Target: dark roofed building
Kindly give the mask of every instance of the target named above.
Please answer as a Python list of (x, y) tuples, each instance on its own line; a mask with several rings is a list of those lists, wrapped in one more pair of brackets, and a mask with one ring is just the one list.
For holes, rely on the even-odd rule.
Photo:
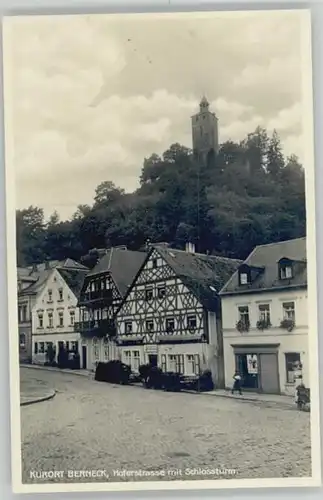
[(188, 246), (188, 251), (175, 250), (163, 244), (152, 245), (122, 303), (117, 316), (118, 341), (121, 345), (121, 355), (124, 362), (131, 365), (133, 370), (138, 370), (140, 364), (148, 362), (159, 365), (164, 371), (176, 371), (186, 375), (195, 376), (203, 369), (210, 367), (217, 385), (221, 385), (223, 376), (221, 326), (220, 302), (218, 296), (219, 290), (240, 265), (241, 261), (195, 253), (193, 244)]
[(308, 336), (307, 274), (306, 237), (292, 240), (257, 246), (240, 266), (220, 291), (222, 306), (223, 338), (226, 385), (231, 386), (233, 372), (238, 369), (241, 373), (245, 389), (271, 393), (293, 394), (300, 380), (297, 373), (301, 373), (304, 384), (309, 385)]
[(87, 275), (83, 283), (78, 304), (81, 310), (81, 321), (74, 327), (80, 331), (87, 350), (87, 366), (94, 369), (98, 361), (106, 361), (116, 356), (115, 335), (116, 337), (115, 315), (134, 278), (146, 257), (146, 253), (129, 250), (125, 247), (112, 247), (101, 258), (97, 264)]
[(294, 287), (307, 287), (306, 242), (306, 238), (299, 238), (281, 242), (258, 246), (254, 250), (243, 263), (221, 290), (220, 295), (251, 292)]

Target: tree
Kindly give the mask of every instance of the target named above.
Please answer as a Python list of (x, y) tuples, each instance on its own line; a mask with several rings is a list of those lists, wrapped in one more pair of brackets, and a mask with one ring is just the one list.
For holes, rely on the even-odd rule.
[(18, 265), (21, 266), (39, 262), (43, 260), (45, 256), (43, 248), (43, 242), (45, 234), (44, 214), (41, 208), (31, 206), (26, 209), (16, 211), (16, 228), (17, 254)]
[(267, 163), (266, 167), (267, 171), (273, 178), (277, 178), (282, 171), (285, 165), (284, 161), (284, 157), (282, 152), (282, 148), (281, 144), (280, 139), (275, 129), (269, 142), (267, 154)]
[(96, 206), (104, 204), (107, 205), (112, 203), (119, 199), (124, 194), (124, 190), (116, 186), (113, 182), (109, 181), (105, 181), (100, 183), (97, 187), (95, 191), (95, 196), (94, 200)]
[(247, 136), (247, 138), (242, 142), (241, 146), (245, 149), (246, 153), (246, 158), (250, 166), (250, 169), (252, 173), (265, 168), (266, 164), (266, 158), (268, 150), (269, 142), (267, 131), (263, 128), (257, 127), (255, 131)]
[(306, 223), (304, 170), (298, 158), (292, 154), (284, 163), (282, 144), (276, 131), (269, 139), (265, 128), (258, 128), (239, 143), (228, 141), (221, 145), (218, 153), (207, 165), (199, 163), (190, 149), (177, 143), (173, 144), (160, 156), (155, 153), (144, 159), (139, 188), (132, 193), (127, 193), (110, 181), (101, 182), (96, 188), (93, 203), (89, 205), (79, 205), (71, 220), (60, 222), (58, 214), (54, 213), (45, 225), (42, 209), (35, 207), (17, 211), (17, 257), (19, 265), (27, 265), (46, 259), (62, 259), (68, 257), (80, 260), (91, 269), (101, 256), (99, 249), (122, 245), (134, 250), (142, 248), (148, 239), (152, 242), (165, 241), (182, 249), (187, 241), (195, 243), (197, 251), (221, 254), (228, 257), (243, 258), (257, 245), (279, 240), (304, 236)]

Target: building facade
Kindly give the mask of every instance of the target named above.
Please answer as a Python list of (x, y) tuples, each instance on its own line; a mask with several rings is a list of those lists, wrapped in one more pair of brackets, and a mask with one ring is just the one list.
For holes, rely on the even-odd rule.
[(82, 368), (86, 369), (95, 370), (98, 361), (106, 362), (110, 360), (119, 358), (119, 352), (116, 342), (116, 333), (115, 316), (125, 295), (145, 257), (145, 253), (131, 251), (124, 247), (116, 247), (107, 250), (105, 254), (87, 276), (82, 287), (78, 304), (80, 308), (80, 319), (75, 325), (75, 330), (81, 333), (82, 357)]
[(309, 388), (308, 321), (307, 287), (306, 244), (305, 237), (293, 240), (256, 247), (255, 249), (223, 288), (220, 293), (222, 301), (223, 337), (225, 368), (225, 382), (227, 387), (232, 387), (234, 373), (236, 369), (241, 373), (245, 389), (267, 393), (286, 394), (294, 394), (296, 385), (302, 380)]
[(55, 352), (55, 362), (57, 358), (61, 346), (68, 351), (78, 352), (81, 357), (80, 340), (80, 332), (75, 332), (75, 325), (79, 320), (79, 310), (77, 306), (78, 298), (83, 282), (88, 270), (83, 268), (77, 269), (75, 269), (57, 267), (51, 271), (38, 294), (35, 300), (32, 310), (32, 362), (35, 364), (44, 364), (47, 360), (47, 351), (50, 344)]
[(205, 97), (203, 97), (200, 103), (200, 111), (191, 117), (192, 135), (192, 140), (193, 152), (198, 159), (204, 163), (207, 163), (209, 154), (217, 154), (219, 149), (218, 124), (218, 119), (215, 114), (209, 110), (209, 103)]
[(27, 289), (37, 281), (37, 277), (34, 276), (29, 268), (24, 268), (18, 267), (17, 272), (17, 303), (19, 346), (19, 358), (20, 362), (29, 363), (31, 362), (32, 354), (32, 340), (31, 317), (31, 310), (33, 305), (35, 294), (27, 292)]
[(215, 383), (219, 386), (223, 383), (223, 369), (221, 313), (218, 291), (237, 267), (239, 261), (195, 253), (193, 245), (189, 245), (185, 251), (171, 249), (164, 245), (153, 245), (125, 298), (116, 316), (119, 347), (122, 361), (130, 366), (136, 373), (140, 365), (148, 363), (159, 367), (164, 371), (174, 371), (187, 376), (196, 376), (206, 369), (211, 369)]

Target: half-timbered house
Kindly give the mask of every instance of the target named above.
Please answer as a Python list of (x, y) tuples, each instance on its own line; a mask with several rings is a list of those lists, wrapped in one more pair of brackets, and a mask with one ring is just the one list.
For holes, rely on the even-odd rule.
[(87, 276), (82, 287), (78, 304), (80, 308), (80, 322), (75, 324), (75, 330), (81, 332), (82, 340), (82, 352), (83, 368), (95, 369), (97, 362), (118, 358), (118, 351), (115, 340), (116, 335), (115, 316), (126, 293), (146, 256), (144, 252), (131, 251), (124, 247), (115, 247), (107, 250), (105, 254)]
[(188, 376), (198, 375), (203, 369), (210, 369), (217, 386), (224, 384), (224, 375), (222, 347), (221, 310), (218, 292), (239, 266), (240, 261), (221, 257), (195, 253), (194, 246), (189, 244), (186, 251), (172, 249), (165, 245), (153, 245), (141, 267), (117, 314), (117, 329), (122, 361), (130, 365), (135, 372), (141, 364), (149, 363), (160, 366), (165, 371), (175, 371)]

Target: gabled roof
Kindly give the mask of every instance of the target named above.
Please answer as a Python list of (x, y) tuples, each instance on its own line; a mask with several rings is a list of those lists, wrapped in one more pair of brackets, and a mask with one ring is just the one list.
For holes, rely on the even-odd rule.
[(87, 281), (96, 276), (109, 273), (111, 276), (121, 295), (123, 298), (126, 293), (138, 271), (145, 259), (147, 254), (145, 252), (133, 251), (122, 248), (110, 248), (107, 252), (99, 261), (97, 265), (87, 274)]
[(88, 272), (87, 270), (79, 269), (74, 269), (62, 268), (58, 267), (57, 270), (76, 297), (78, 299), (83, 285), (84, 280)]
[[(46, 282), (48, 277), (53, 270), (54, 269), (60, 267), (61, 269), (78, 270), (82, 270), (88, 272), (87, 268), (81, 264), (69, 258), (61, 261), (55, 260), (44, 263), (34, 265), (37, 266), (37, 272), (32, 265), (27, 268), (30, 272), (29, 277), (34, 278), (34, 283), (20, 291), (20, 294), (34, 294), (40, 291)], [(18, 278), (19, 276), (19, 270), (18, 272)]]
[(87, 269), (86, 266), (85, 266), (78, 262), (72, 259), (68, 258), (60, 261), (58, 260), (51, 260), (49, 261), (36, 264), (27, 267), (31, 274), (39, 273), (46, 270), (53, 269), (59, 266), (60, 267), (68, 268), (73, 269)]
[[(281, 288), (295, 287), (300, 286), (307, 286), (306, 246), (306, 237), (286, 241), (257, 246), (244, 262), (243, 264), (248, 266), (252, 269), (257, 270), (250, 284), (241, 286), (239, 283), (239, 272), (235, 272), (222, 289), (220, 295), (251, 292)], [(278, 265), (281, 259), (288, 259), (296, 263), (293, 274), (293, 278), (286, 280), (279, 280)]]
[(217, 310), (218, 304), (218, 293), (229, 278), (236, 270), (243, 261), (227, 258), (220, 256), (208, 255), (196, 253), (190, 253), (186, 251), (172, 249), (156, 245), (155, 248), (161, 256), (174, 272), (203, 305), (207, 310)]

